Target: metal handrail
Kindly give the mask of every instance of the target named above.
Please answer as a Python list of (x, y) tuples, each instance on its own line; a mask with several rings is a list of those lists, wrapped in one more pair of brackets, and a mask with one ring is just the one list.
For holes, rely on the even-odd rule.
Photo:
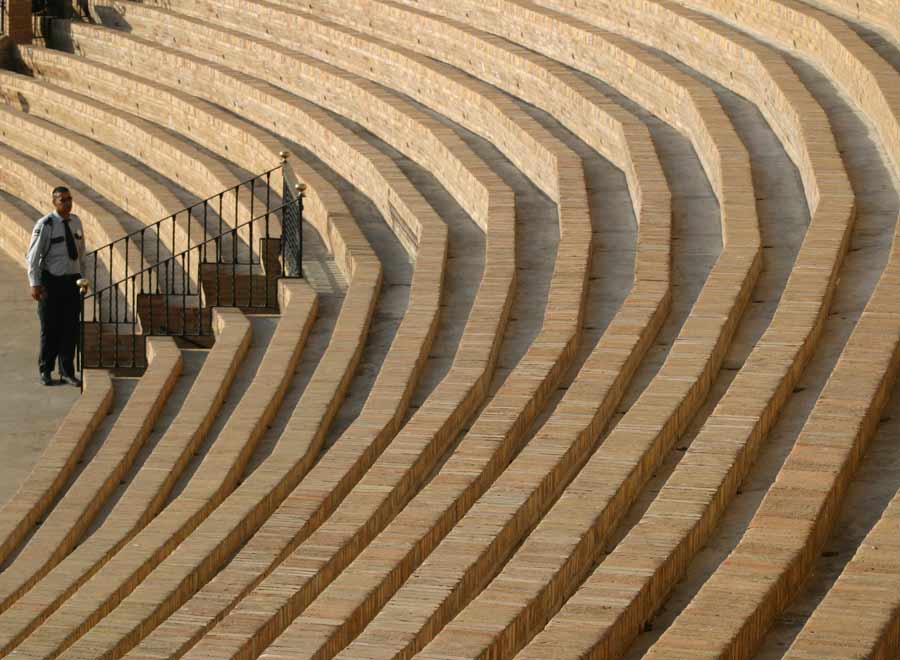
[[(209, 306), (231, 306), (270, 308), (278, 301), (270, 295), (271, 282), (281, 277), (302, 277), (302, 221), (304, 184), (298, 181), (287, 161), (287, 153), (282, 151), (282, 163), (278, 166), (117, 240), (86, 255), (93, 258), (94, 283), (96, 284), (100, 257), (108, 254), (109, 282), (91, 293), (87, 293), (87, 281), (81, 282), (80, 339), (77, 352), (79, 373), (85, 368), (86, 330), (96, 331), (96, 358), (89, 367), (146, 367), (146, 360), (137, 357), (138, 324), (144, 337), (150, 335), (193, 337), (212, 334), (211, 327), (205, 328), (203, 310), (197, 305), (195, 325), (189, 325), (188, 298), (201, 300), (205, 265), (215, 264), (215, 299)], [(176, 237), (177, 217), (185, 212), (186, 216), (186, 247), (178, 251)], [(203, 208), (203, 229), (200, 238), (191, 242), (193, 210)], [(172, 223), (170, 255), (160, 259), (163, 223)], [(234, 214), (230, 227), (223, 224), (223, 199), (230, 194), (234, 195)], [(121, 325), (130, 326), (130, 351), (121, 351), (131, 357), (120, 360), (120, 329)], [(219, 200), (218, 231), (211, 235), (209, 223), (209, 202)], [(250, 286), (246, 304), (238, 299), (238, 270), (243, 275), (248, 275)], [(155, 230), (156, 258), (147, 266), (146, 232)], [(129, 270), (129, 247), (134, 237), (140, 237), (137, 269)], [(265, 288), (262, 300), (254, 299), (254, 267), (264, 276)], [(248, 219), (239, 221), (241, 187), (250, 187), (247, 203)], [(282, 190), (280, 201), (273, 205), (272, 178), (280, 169)], [(115, 280), (114, 255), (123, 253), (125, 276)], [(112, 326), (113, 347), (109, 352), (104, 344), (104, 327)], [(231, 298), (223, 300), (221, 289), (226, 283), (230, 265)], [(259, 201), (265, 209), (254, 214), (259, 182), (265, 182)], [(162, 310), (154, 320), (154, 305), (161, 302)], [(146, 324), (140, 317), (142, 304), (147, 310)], [(281, 241), (277, 253), (271, 250), (274, 240)], [(278, 222), (278, 234), (272, 231), (273, 218)], [(242, 240), (246, 240), (247, 250), (237, 249)], [(171, 299), (182, 302), (177, 306), (171, 306)], [(224, 282), (219, 270), (226, 267)], [(254, 230), (260, 246), (254, 245)]]
[[(136, 271), (115, 283), (87, 295), (87, 297), (95, 296), (135, 278), (143, 274), (156, 270), (162, 265), (176, 260), (180, 257), (193, 250), (200, 250), (205, 244), (214, 244), (220, 242), (222, 237), (236, 232), (262, 220), (273, 214), (285, 211), (290, 204), (295, 203), (296, 199), (291, 202), (281, 205), (259, 215), (235, 227), (230, 228), (217, 235), (195, 244), (179, 253), (170, 256), (160, 261)], [(248, 262), (244, 263), (218, 262), (234, 266), (240, 266), (261, 265), (261, 262)], [(200, 262), (204, 263), (215, 263), (213, 262)]]
[(271, 175), (284, 167), (284, 162), (274, 168), (244, 180), (225, 190), (210, 196), (191, 205), (184, 207), (175, 213), (156, 222), (124, 235), (107, 245), (87, 253), (85, 257), (89, 257), (94, 254), (106, 249), (111, 245), (133, 238), (142, 234), (146, 231), (154, 229), (166, 222), (171, 221), (179, 215), (193, 210), (221, 198), (231, 192), (237, 191), (241, 188), (259, 181), (265, 176), (268, 185), (270, 182)]
[[(143, 264), (147, 261), (148, 251), (154, 253), (154, 261), (161, 260), (161, 250), (168, 249), (175, 253), (181, 237), (188, 248), (198, 232), (202, 238), (210, 234), (210, 220), (220, 235), (225, 229), (225, 217), (230, 215), (231, 226), (241, 223), (239, 219), (242, 213), (241, 192), (246, 189), (248, 200), (243, 201), (243, 212), (248, 217), (252, 216), (257, 188), (266, 190), (265, 204), (267, 209), (271, 206), (270, 190), (274, 173), (284, 169), (285, 160), (281, 165), (239, 183), (225, 190), (177, 211), (173, 214), (125, 235), (85, 255), (86, 275), (91, 274), (94, 286), (98, 287), (101, 259), (105, 258), (109, 276), (107, 286), (112, 286), (116, 283), (115, 270), (115, 254), (120, 253), (123, 272), (118, 282), (124, 281), (130, 274), (130, 262), (132, 258)], [(202, 231), (199, 226), (193, 229), (195, 216), (202, 217)], [(136, 253), (131, 254), (131, 245), (139, 241)]]

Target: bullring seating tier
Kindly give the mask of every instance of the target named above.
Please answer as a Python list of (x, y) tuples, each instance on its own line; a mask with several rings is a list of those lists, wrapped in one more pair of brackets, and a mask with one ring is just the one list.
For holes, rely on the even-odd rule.
[[(86, 372), (85, 392), (19, 492), (0, 511), (0, 654), (18, 658), (235, 658), (372, 660), (410, 658), (752, 658), (789, 604), (806, 591), (871, 438), (898, 411), (890, 401), (900, 359), (896, 223), (854, 225), (878, 191), (857, 185), (860, 168), (838, 112), (858, 114), (900, 185), (900, 101), (894, 92), (897, 71), (859, 36), (867, 29), (896, 45), (891, 8), (881, 1), (799, 0), (598, 0), (306, 0), (152, 0), (140, 3), (91, 0), (79, 7), (91, 20), (53, 21), (48, 47), (16, 45), (0, 78), (0, 245), (20, 259), (33, 218), (60, 177), (73, 176), (80, 214), (99, 245), (276, 163), (283, 149), (307, 192), (305, 219), (349, 284), (345, 293), (325, 303), (311, 254), (305, 266), (311, 280), (279, 280), (280, 318), (270, 341), (255, 332), (265, 320), (223, 306), (210, 309), (216, 338), (193, 382), (180, 376), (183, 354), (169, 338), (150, 338), (148, 366), (130, 397), (113, 407), (117, 378), (100, 369)], [(783, 655), (789, 658), (895, 657), (900, 649), (896, 594), (896, 496), (871, 520), (864, 540)], [(775, 268), (770, 249), (787, 241), (763, 219), (753, 132), (736, 131), (723, 89), (754, 105), (796, 170), (809, 223), (766, 320), (743, 349), (758, 283)], [(685, 227), (669, 185), (683, 173), (646, 114), (686, 137), (717, 204), (722, 245), (684, 307), (687, 263), (672, 261)], [(374, 317), (386, 272), (347, 190), (365, 194), (413, 265), (409, 299), (382, 359), (373, 366), (362, 358), (381, 331)], [(455, 287), (450, 230), (404, 159), (426, 170), (485, 236), (484, 271), (465, 315), (448, 314), (446, 294)], [(583, 151), (591, 149), (622, 171), (636, 226), (633, 261), (598, 244), (598, 194)], [(703, 547), (715, 540), (778, 426), (793, 414), (796, 429), (755, 506), (720, 560), (698, 578), (694, 568)], [(588, 322), (598, 247), (614, 269), (634, 271), (600, 335)], [(538, 292), (521, 249), (537, 222), (558, 228), (559, 243), (546, 247), (546, 292)], [(867, 288), (853, 281), (851, 249), (893, 238), (884, 269), (873, 259)], [(458, 334), (447, 372), (426, 385), (434, 344), (445, 334)], [(177, 382), (190, 390), (157, 441), (148, 440)], [(859, 309), (839, 342), (830, 319), (855, 290)], [(503, 170), (514, 169), (548, 201), (542, 216)], [(828, 368), (806, 411), (794, 405), (810, 372)], [(803, 68), (815, 69), (843, 95), (840, 106), (813, 86)], [(356, 413), (346, 405), (355, 379), (374, 383)], [(314, 338), (321, 351), (298, 382), (300, 353)], [(204, 303), (211, 304), (221, 278), (206, 264)], [(686, 576), (697, 587), (661, 615)], [(146, 265), (114, 258), (124, 275)], [(184, 231), (168, 251), (187, 245)]]
[[(443, 657), (453, 649), (453, 654), (459, 654), (463, 639), (477, 640), (483, 638), (486, 631), (486, 622), (500, 610), (500, 616), (504, 616), (501, 607), (510, 605), (511, 592), (515, 589), (522, 591), (522, 576), (534, 574), (535, 565), (528, 566), (509, 564), (509, 583), (502, 583), (498, 580), (481, 595), (487, 596), (495, 584), (498, 590), (502, 590), (502, 597), (492, 600), (485, 598), (485, 607), (480, 610), (476, 610), (471, 619), (470, 627), (464, 629), (465, 623), (459, 619), (460, 627), (457, 631), (464, 630), (464, 634), (458, 634), (455, 638), (447, 637), (447, 644), (445, 648), (438, 647), (434, 652), (434, 657)], [(367, 657), (366, 653), (372, 653), (374, 649), (382, 649), (389, 645), (386, 640), (402, 637), (403, 633), (396, 629), (392, 630), (390, 635), (383, 637), (378, 637), (376, 627), (376, 634), (371, 636), (367, 633), (374, 628), (370, 627), (365, 635), (359, 639), (360, 647), (358, 654), (352, 657)], [(386, 621), (402, 622), (402, 629), (409, 631), (408, 625), (410, 613), (420, 609), (421, 604), (417, 601), (407, 603), (402, 615), (399, 608), (392, 613), (394, 617), (385, 617)], [(542, 566), (546, 564), (547, 556), (547, 546), (551, 543), (552, 536), (560, 533), (561, 526), (550, 527), (550, 522), (546, 520), (551, 536), (543, 540), (543, 545), (538, 545), (541, 553), (539, 557), (537, 566)], [(571, 516), (572, 511), (576, 510), (577, 500), (565, 501), (565, 506), (560, 506), (560, 516)], [(423, 582), (419, 581), (417, 588), (420, 592)], [(534, 598), (533, 594), (529, 594), (524, 598)], [(346, 653), (341, 656), (351, 657), (351, 655)], [(508, 640), (505, 643), (512, 644), (516, 643)], [(579, 621), (583, 627), (583, 618)], [(473, 649), (473, 655), (479, 652)], [(587, 478), (584, 483), (591, 483)], [(546, 602), (539, 605), (546, 607)], [(583, 491), (577, 495), (583, 496)], [(540, 601), (530, 601), (536, 604)], [(534, 617), (529, 619), (534, 622)], [(478, 633), (474, 632), (477, 627)], [(533, 613), (528, 614), (533, 617)]]
[[(411, 314), (404, 324), (405, 330), (401, 330), (401, 335), (408, 336), (415, 332), (417, 325), (427, 331), (434, 323), (428, 322), (429, 318), (434, 319), (436, 310), (435, 299), (435, 288), (428, 285), (435, 281), (435, 275), (440, 276), (440, 269), (430, 269), (428, 270), (419, 270), (417, 277), (418, 285), (414, 285), (415, 291), (413, 298), (414, 302), (418, 298), (419, 304), (411, 309), (418, 309), (428, 313), (417, 318), (416, 314)], [(393, 360), (391, 372), (393, 378), (386, 378), (385, 388), (400, 393), (409, 387), (408, 378), (403, 379), (403, 375), (407, 370), (407, 356), (399, 355), (398, 351), (398, 356)], [(427, 234), (423, 234), (421, 246), (425, 251), (421, 258), (429, 257)], [(402, 348), (408, 351), (410, 344), (401, 343)], [(411, 365), (416, 366), (420, 360), (412, 360)], [(335, 245), (337, 251), (341, 251), (341, 245)], [(392, 424), (397, 424), (396, 414)], [(439, 232), (432, 231), (430, 235), (434, 235)], [(441, 284), (438, 278), (437, 285)], [(376, 418), (380, 415), (376, 413)]]
[[(508, 250), (507, 249), (507, 251), (508, 251)], [(501, 282), (501, 284), (502, 284), (502, 283)], [(507, 286), (507, 288), (508, 288), (508, 287)]]
[(894, 46), (900, 48), (900, 6), (890, 0), (874, 0), (864, 3), (847, 0), (810, 0), (807, 4), (811, 5), (832, 13), (849, 21), (853, 21), (874, 31), (881, 37), (892, 42)]
[[(273, 551), (263, 542), (258, 542), (259, 533), (250, 543), (246, 549), (246, 560), (243, 553), (212, 582), (196, 597), (177, 613), (171, 617), (134, 651), (128, 657), (139, 657), (143, 654), (165, 653), (172, 656), (181, 644), (190, 640), (190, 636), (203, 632), (203, 626), (198, 623), (198, 619), (210, 620), (211, 606), (214, 602), (227, 603), (223, 599), (236, 590), (241, 571), (245, 572), (247, 577), (258, 582), (262, 577), (246, 570), (259, 564), (259, 557), (264, 550), (268, 554)], [(305, 481), (285, 503), (272, 519), (272, 532), (268, 532), (269, 523), (262, 528), (266, 541), (273, 538), (273, 533), (278, 533), (285, 523), (302, 514), (302, 510), (290, 509), (303, 504), (305, 498), (316, 492), (304, 487)], [(649, 215), (644, 212), (645, 221), (649, 223)], [(326, 456), (321, 467), (325, 468), (325, 463), (330, 456)], [(233, 569), (234, 564), (240, 564), (239, 569)], [(272, 555), (272, 561), (276, 559), (278, 555)], [(626, 306), (633, 307), (631, 303), (626, 302)], [(218, 587), (217, 591), (210, 587)], [(316, 488), (315, 482), (311, 487)]]
[[(51, 569), (74, 546), (135, 456), (140, 445), (149, 433), (161, 407), (177, 376), (177, 370), (156, 354), (150, 380), (145, 373), (138, 390), (133, 393), (101, 450), (46, 519), (45, 523), (3, 575), (0, 590), (3, 610)], [(286, 388), (288, 376), (293, 372), (314, 317), (315, 300), (305, 283), (284, 281), (281, 286), (282, 315), (274, 335), (268, 344), (265, 356), (255, 375), (255, 381), (241, 401), (225, 433), (218, 436), (216, 450), (230, 441), (250, 451), (274, 414)], [(104, 468), (110, 460), (117, 461), (112, 472)], [(163, 354), (172, 363), (178, 356)], [(173, 353), (174, 345), (170, 339), (168, 353)], [(216, 469), (224, 470), (225, 466), (217, 464)]]
[[(583, 297), (583, 290), (587, 265), (585, 259), (589, 242), (585, 229), (589, 230), (585, 203), (580, 205), (576, 203), (569, 206), (562, 205), (562, 209), (572, 209), (573, 217), (579, 218), (580, 226), (570, 221), (571, 229), (564, 232), (564, 241), (559, 250), (560, 254), (575, 256), (574, 262), (585, 264), (569, 273), (567, 269), (556, 276), (551, 287), (550, 299), (560, 299), (560, 321), (554, 321), (551, 317), (545, 319), (544, 330), (545, 342), (538, 338), (537, 343), (545, 343), (549, 340), (558, 341), (554, 338), (561, 335), (560, 356), (570, 360), (574, 352), (573, 333), (579, 322), (578, 316), (572, 317), (569, 310), (580, 308), (580, 301)], [(543, 367), (551, 378), (558, 378), (560, 372), (565, 370), (565, 362), (562, 367), (554, 363), (560, 358), (556, 358)], [(429, 469), (426, 455), (416, 468), (421, 472)], [(562, 296), (569, 295), (566, 290), (571, 290), (574, 297), (573, 303), (567, 304)], [(453, 371), (439, 387), (444, 387), (452, 379)], [(544, 377), (539, 372), (530, 378), (538, 378), (538, 384)], [(77, 645), (68, 652), (76, 654), (80, 651)], [(397, 445), (397, 440), (388, 451), (402, 451), (393, 449)], [(545, 390), (552, 390), (552, 380), (550, 385), (544, 386)], [(514, 381), (511, 376), (506, 386), (510, 386)], [(533, 366), (540, 366), (540, 362), (532, 361)], [(564, 210), (562, 222), (566, 222), (566, 214)], [(85, 649), (91, 642), (86, 639)], [(525, 361), (530, 361), (526, 354)], [(579, 213), (579, 205), (583, 209)], [(498, 393), (496, 400), (502, 395)], [(527, 408), (526, 413), (532, 413)], [(582, 256), (578, 256), (580, 250)]]
[(91, 437), (110, 408), (113, 396), (112, 381), (107, 371), (92, 371), (85, 374), (82, 396), (66, 416), (37, 464), (18, 491), (0, 510), (0, 532), (2, 540), (2, 552), (5, 557), (22, 542), (28, 533), (50, 505), (73, 471)]
[[(184, 466), (209, 427), (227, 392), (236, 371), (250, 344), (250, 324), (242, 313), (230, 310), (215, 313), (216, 344), (205, 363), (180, 413), (144, 464), (137, 479), (131, 483), (126, 494), (119, 500), (106, 524), (68, 556), (38, 584), (44, 591), (55, 586), (56, 599), (79, 584), (77, 580), (86, 571), (91, 571), (97, 563), (105, 560), (129, 540), (135, 531), (158, 511), (177, 479), (180, 467)], [(4, 632), (12, 636), (26, 634), (29, 628), (26, 624), (24, 632)], [(15, 621), (15, 611), (5, 620), (6, 626)], [(35, 594), (33, 590), (24, 594), (26, 598)], [(14, 607), (24, 604), (20, 597)], [(7, 598), (7, 608), (13, 601)]]
[[(328, 606), (328, 591), (317, 601), (311, 607), (311, 611), (308, 616), (308, 620), (304, 620), (308, 615), (303, 615), (295, 624), (298, 628), (308, 631), (314, 626), (310, 624), (310, 621), (322, 621), (322, 612), (328, 612), (328, 618), (331, 619), (348, 621), (352, 618), (346, 612), (342, 614), (336, 614), (333, 608), (327, 611)], [(353, 585), (354, 576), (356, 576), (357, 584), (359, 584), (359, 575), (372, 574), (375, 569), (364, 562), (358, 569), (359, 573), (352, 573), (346, 574), (339, 579), (335, 586), (342, 599), (347, 600), (347, 594), (349, 589), (346, 585)], [(260, 598), (248, 601), (246, 607), (246, 611), (240, 606), (235, 613), (235, 620), (241, 621), (241, 625), (250, 618), (250, 612), (257, 614), (260, 610), (262, 606), (262, 602), (266, 597), (261, 595)], [(414, 609), (422, 612), (421, 594), (417, 594), (418, 599), (415, 608), (411, 608), (409, 604), (403, 603), (402, 598), (395, 598), (391, 604), (398, 603), (398, 608), (404, 608), (404, 626), (408, 628), (409, 622), (409, 612)], [(540, 463), (533, 460), (526, 457), (528, 451), (526, 448), (525, 453), (519, 458), (524, 459), (522, 464), (527, 466), (526, 472), (536, 472), (538, 477), (542, 474), (539, 467)], [(381, 562), (385, 555), (385, 549), (389, 543), (397, 543), (389, 538), (382, 542), (380, 539), (376, 541), (378, 549), (366, 551), (371, 553), (378, 558)], [(300, 644), (296, 638), (292, 638), (289, 642), (286, 642), (285, 646), (291, 648), (290, 653), (301, 652), (305, 650)], [(566, 458), (577, 466), (579, 454), (583, 454), (587, 447), (577, 448)], [(213, 643), (217, 649), (221, 651), (225, 642), (221, 639), (217, 639), (214, 632), (209, 638), (209, 644), (208, 648), (212, 648)], [(582, 442), (588, 444), (596, 435), (596, 427), (593, 434), (590, 424), (586, 430), (588, 431), (582, 435)], [(517, 470), (519, 463), (515, 462), (508, 470), (506, 474), (512, 479), (518, 478), (521, 482), (521, 476), (517, 477), (515, 476), (519, 471)], [(575, 401), (578, 401), (577, 396), (584, 397), (584, 393), (580, 391), (574, 386), (570, 388), (569, 393)], [(278, 584), (284, 584), (285, 577), (288, 573), (283, 576), (276, 573), (271, 579), (273, 585)], [(561, 412), (565, 413), (568, 417), (560, 417), (563, 419), (571, 420), (574, 411), (579, 407), (577, 405), (571, 410), (564, 408), (562, 411), (558, 410), (557, 415)], [(548, 452), (548, 447), (545, 443), (550, 441), (545, 439), (541, 434), (539, 444), (542, 452)], [(597, 364), (603, 364), (603, 357), (602, 353), (598, 353), (596, 359), (596, 363), (591, 363), (587, 370), (589, 371)], [(383, 650), (389, 647), (384, 638), (378, 640), (379, 644), (375, 644), (375, 648)], [(495, 517), (499, 514), (500, 510), (497, 505), (493, 505), (489, 510), (491, 511), (490, 515)], [(498, 482), (501, 491), (507, 494), (510, 490), (508, 486)], [(269, 18), (274, 22), (284, 22), (282, 16), (273, 16)], [(730, 257), (734, 257), (735, 251), (729, 251), (723, 256), (723, 261)], [(454, 545), (453, 550), (456, 554), (458, 560), (460, 556), (458, 545)], [(465, 523), (462, 523), (460, 527), (456, 530), (462, 531), (464, 536), (466, 527)], [(676, 345), (673, 362), (679, 354), (678, 348), (679, 344), (677, 342)], [(204, 652), (203, 649), (204, 643), (197, 650), (198, 656)], [(539, 515), (541, 510), (540, 506), (534, 507), (537, 513), (531, 515)], [(228, 626), (229, 633), (235, 632), (235, 626)], [(588, 381), (592, 387), (596, 389), (597, 383), (595, 380), (592, 382)], [(271, 624), (266, 624), (266, 634), (270, 634), (268, 629), (271, 629)], [(391, 631), (394, 640), (398, 639), (396, 634), (396, 630)], [(515, 542), (515, 536), (511, 536), (513, 537), (505, 542), (510, 543)], [(273, 587), (268, 587), (265, 592), (267, 594), (271, 593)], [(409, 512), (410, 517), (422, 515)], [(556, 481), (554, 476), (547, 477), (551, 481)], [(602, 427), (606, 423), (602, 421), (597, 426)], [(291, 571), (290, 567), (286, 565), (284, 570)], [(372, 588), (368, 586), (364, 588), (369, 592)], [(251, 622), (249, 625), (254, 625), (259, 626), (262, 624), (257, 623), (255, 624)], [(435, 481), (428, 487), (431, 488), (435, 486)], [(337, 585), (342, 583), (346, 586), (342, 588)], [(499, 552), (494, 546), (492, 552)], [(423, 506), (433, 506), (429, 502)], [(460, 446), (460, 451), (466, 445), (464, 444)], [(479, 504), (480, 505), (485, 501), (484, 497)], [(444, 593), (443, 589), (435, 593)], [(716, 278), (715, 273), (710, 279)], [(548, 500), (552, 499), (552, 495), (549, 495)], [(634, 411), (636, 412), (641, 409), (639, 407)], [(716, 290), (713, 286), (709, 290)], [(312, 652), (312, 648), (305, 651)], [(673, 371), (670, 366), (669, 373)], [(566, 483), (564, 478), (561, 483)], [(406, 511), (402, 515), (408, 515)], [(359, 622), (354, 621), (355, 626)], [(352, 566), (350, 571), (355, 570)], [(659, 382), (665, 382), (665, 378), (663, 380)], [(389, 534), (391, 530), (389, 529), (387, 533)], [(226, 619), (226, 625), (229, 620)], [(740, 307), (737, 308), (739, 313)], [(384, 597), (379, 594), (379, 597)], [(701, 367), (703, 366), (701, 360)], [(650, 391), (652, 396), (652, 389)]]
[[(809, 574), (833, 526), (841, 502), (868, 443), (876, 429), (896, 377), (900, 342), (900, 318), (892, 305), (897, 279), (894, 251), (878, 285), (802, 431), (741, 541), (647, 656), (668, 659), (691, 648), (701, 626), (712, 651), (742, 658), (751, 657), (760, 643), (763, 634)], [(889, 146), (888, 158), (895, 171), (895, 181), (900, 180), (899, 101), (888, 90), (896, 73), (843, 24), (815, 10), (801, 9), (793, 2), (763, 2), (758, 16), (772, 18), (775, 12), (789, 11), (794, 30), (789, 45), (796, 48), (796, 29), (825, 31), (822, 49), (803, 48), (804, 54), (819, 61), (844, 90), (859, 89), (859, 80), (865, 81), (866, 95), (849, 92)], [(748, 597), (736, 607), (733, 599), (727, 616), (722, 618), (722, 586)], [(728, 19), (756, 33), (764, 24), (737, 11)], [(764, 35), (787, 47), (783, 34), (767, 20)], [(710, 630), (709, 614), (718, 613), (717, 626)], [(867, 619), (867, 612), (856, 612), (859, 619)]]
[[(163, 525), (185, 526), (186, 533), (193, 529), (235, 486), (258, 438), (276, 409), (283, 390), (277, 395), (250, 401), (246, 421), (253, 433), (238, 426), (232, 435), (220, 436), (191, 481), (192, 488), (187, 488), (176, 501), (182, 507), (166, 506), (166, 515), (150, 520), (159, 511), (181, 472), (203, 436), (189, 424), (180, 425), (177, 419), (171, 427), (176, 430), (171, 443), (161, 442), (153, 452), (167, 467), (162, 473), (167, 478), (160, 484), (160, 471), (143, 466), (139, 474), (148, 484), (133, 484), (106, 521), (110, 533), (95, 533), (33, 590), (16, 603), (4, 619), (8, 643), (14, 646), (24, 633), (35, 626), (87, 579), (88, 587), (105, 585), (102, 570), (113, 571), (117, 564), (104, 567), (106, 560), (128, 562), (131, 553), (115, 554), (130, 537), (139, 534), (138, 540), (146, 543), (157, 537), (162, 544), (156, 552), (157, 561), (170, 552), (175, 544)], [(346, 238), (348, 256), (356, 261), (354, 277), (347, 299), (333, 336), (337, 343), (320, 362), (323, 376), (311, 383), (305, 394), (314, 403), (297, 407), (295, 423), (287, 432), (300, 433), (305, 425), (317, 430), (319, 417), (332, 418), (336, 405), (359, 356), (380, 281), (380, 267), (358, 230)], [(322, 434), (310, 433), (309, 446), (297, 441), (294, 449), (308, 462), (315, 453), (316, 442)], [(217, 406), (186, 406), (189, 419), (204, 409), (210, 409), (202, 424), (208, 429)], [(288, 374), (293, 371), (282, 347), (274, 346), (276, 356), (271, 359)], [(285, 331), (280, 343), (296, 341), (299, 337), (295, 329)], [(126, 512), (140, 515), (131, 526), (122, 525)], [(264, 382), (257, 387), (265, 389), (280, 381)], [(340, 204), (337, 215), (348, 215), (344, 206)], [(214, 380), (222, 379), (222, 374), (212, 371)], [(220, 405), (224, 390), (213, 401)], [(92, 582), (88, 579), (99, 570), (101, 574)], [(81, 589), (77, 593), (83, 598), (88, 589)], [(357, 351), (347, 351), (346, 346), (357, 346)], [(196, 383), (190, 393), (199, 392)], [(334, 392), (331, 398), (326, 397), (329, 389)], [(157, 495), (148, 498), (148, 491)]]
[[(831, 528), (840, 502), (879, 418), (896, 375), (896, 325), (892, 308), (886, 306), (894, 286), (893, 258), (882, 275), (881, 281), (803, 431), (742, 541), (650, 654), (654, 657), (674, 657), (679, 646), (692, 650), (698, 625), (710, 636), (709, 614), (716, 611), (718, 617), (715, 633), (726, 651), (735, 657), (750, 657), (773, 620), (810, 571)], [(827, 15), (794, 2), (764, 2), (752, 12), (744, 12), (734, 3), (688, 2), (691, 6), (711, 13), (789, 49), (798, 49), (828, 73), (866, 115), (886, 146), (889, 164), (898, 172), (898, 102), (889, 89), (896, 73), (844, 24)], [(722, 585), (727, 583), (730, 589), (747, 584), (746, 609), (730, 608), (730, 617), (721, 617)], [(837, 433), (841, 440), (834, 446), (828, 439), (835, 430), (833, 410), (846, 407), (854, 412), (840, 418), (846, 427)], [(746, 568), (750, 561), (766, 567), (764, 580)], [(681, 8), (678, 13), (700, 23), (711, 22)], [(859, 364), (878, 365), (860, 373)], [(806, 456), (811, 452), (821, 457), (811, 462)], [(787, 24), (792, 26), (789, 36), (781, 27)], [(789, 500), (798, 510), (785, 510)], [(827, 446), (829, 460), (821, 456)], [(798, 41), (798, 32), (809, 41)], [(777, 533), (778, 544), (769, 537)], [(779, 22), (787, 14), (789, 23)]]

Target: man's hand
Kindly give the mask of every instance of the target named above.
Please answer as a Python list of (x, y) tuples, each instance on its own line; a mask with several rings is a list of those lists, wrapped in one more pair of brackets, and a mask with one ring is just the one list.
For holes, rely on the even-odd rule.
[(31, 296), (35, 301), (39, 301), (43, 298), (44, 294), (44, 287), (41, 285), (31, 286)]

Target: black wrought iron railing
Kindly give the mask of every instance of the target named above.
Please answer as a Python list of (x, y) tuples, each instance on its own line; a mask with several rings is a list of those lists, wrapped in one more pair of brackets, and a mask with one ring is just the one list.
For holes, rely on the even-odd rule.
[(86, 254), (82, 285), (81, 334), (78, 346), (78, 368), (146, 368), (146, 336), (161, 335), (191, 338), (213, 335), (211, 307), (230, 306), (254, 309), (277, 307), (277, 279), (285, 277), (302, 277), (302, 222), (304, 185), (297, 180), (284, 153), (281, 165)]

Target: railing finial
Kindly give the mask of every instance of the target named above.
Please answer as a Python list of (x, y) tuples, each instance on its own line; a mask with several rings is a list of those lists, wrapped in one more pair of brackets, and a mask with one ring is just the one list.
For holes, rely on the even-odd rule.
[(279, 154), (280, 157), (282, 162), (286, 162), (288, 160), (289, 156), (290, 155), (288, 151), (280, 151)]
[(307, 188), (306, 184), (301, 182), (302, 183), (295, 184), (295, 189), (300, 197), (304, 195)]

